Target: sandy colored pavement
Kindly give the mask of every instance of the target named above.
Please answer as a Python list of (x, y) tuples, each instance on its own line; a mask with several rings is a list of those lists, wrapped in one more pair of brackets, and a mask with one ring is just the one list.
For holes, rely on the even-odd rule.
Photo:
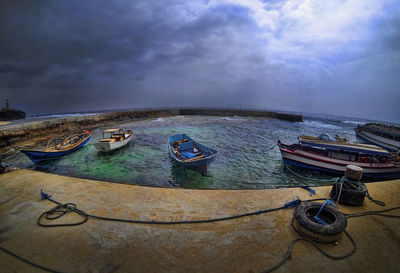
[[(214, 223), (175, 225), (151, 225), (110, 222), (92, 219), (82, 225), (69, 227), (46, 228), (38, 226), (36, 222), (40, 214), (54, 206), (53, 202), (40, 200), (40, 188), (51, 195), (56, 201), (76, 203), (79, 209), (92, 214), (112, 217), (147, 220), (185, 220), (214, 218), (264, 209), (278, 207), (296, 198), (310, 199), (308, 192), (301, 188), (266, 190), (196, 190), (153, 188), (95, 181), (61, 176), (26, 170), (16, 170), (0, 175), (0, 245), (33, 261), (63, 272), (262, 272), (282, 259), (291, 240), (300, 237), (290, 225), (294, 209), (289, 209), (227, 221)], [(344, 260), (332, 260), (325, 257), (309, 244), (301, 241), (295, 245), (292, 258), (275, 272), (400, 272), (400, 219), (375, 216), (348, 219), (347, 230), (355, 239), (359, 249), (354, 255)], [(387, 182), (371, 183), (367, 185), (370, 194), (375, 198), (386, 202), (386, 208), (400, 205), (400, 180)], [(0, 250), (0, 272), (45, 272), (10, 256)], [(338, 243), (320, 245), (330, 253), (338, 255), (347, 253), (352, 247), (348, 239), (344, 237)], [(367, 199), (363, 206), (359, 208), (338, 206), (342, 212), (349, 213), (383, 209)], [(315, 187), (318, 197), (327, 197), (331, 187)], [(61, 222), (78, 220), (77, 216), (62, 217)]]

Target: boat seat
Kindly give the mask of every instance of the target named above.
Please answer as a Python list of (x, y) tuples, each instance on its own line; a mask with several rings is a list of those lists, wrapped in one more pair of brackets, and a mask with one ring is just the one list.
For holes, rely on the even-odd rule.
[(110, 142), (114, 139), (107, 138), (109, 139), (101, 139), (100, 142)]
[(191, 141), (189, 142), (185, 142), (180, 144), (179, 151), (182, 152), (188, 152), (193, 153), (194, 151), (193, 142)]

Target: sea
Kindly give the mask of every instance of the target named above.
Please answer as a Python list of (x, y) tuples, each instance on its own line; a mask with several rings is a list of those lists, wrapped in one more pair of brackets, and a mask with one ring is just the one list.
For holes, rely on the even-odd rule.
[[(278, 139), (285, 143), (296, 143), (298, 136), (303, 134), (315, 136), (325, 133), (342, 137), (355, 142), (356, 138), (354, 128), (359, 124), (370, 122), (369, 120), (302, 113), (304, 122), (292, 122), (270, 118), (233, 116), (177, 116), (139, 119), (129, 122), (118, 123), (108, 126), (94, 129), (90, 142), (80, 149), (57, 160), (34, 164), (22, 153), (16, 153), (3, 161), (7, 164), (51, 173), (69, 176), (104, 181), (155, 187), (172, 187), (198, 189), (261, 189), (303, 186), (314, 186), (332, 182), (336, 176), (314, 171), (309, 171), (297, 168), (288, 168), (284, 166), (279, 150), (276, 146)], [(170, 157), (168, 149), (168, 136), (184, 133), (203, 144), (219, 151), (217, 158), (208, 168), (207, 175), (181, 167)], [(109, 153), (98, 153), (92, 144), (102, 138), (102, 131), (110, 127), (132, 129), (134, 133), (133, 139), (129, 144), (122, 148)], [(60, 115), (53, 118), (75, 115), (88, 115), (96, 113), (75, 113)], [(42, 149), (47, 143), (41, 143), (32, 149)], [(35, 117), (40, 120), (46, 117)]]

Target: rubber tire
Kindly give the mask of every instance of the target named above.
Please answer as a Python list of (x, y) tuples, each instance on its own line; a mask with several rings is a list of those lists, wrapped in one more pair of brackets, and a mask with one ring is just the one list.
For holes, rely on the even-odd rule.
[[(342, 186), (342, 190), (341, 190), (339, 203), (346, 205), (355, 206), (361, 206), (363, 203), (366, 195), (367, 189), (364, 183), (360, 183), (360, 188), (356, 190), (351, 188), (344, 185)], [(341, 181), (338, 183), (333, 185), (333, 186), (330, 193), (330, 197), (335, 199), (333, 200), (337, 200), (340, 189), (340, 183), (344, 183)]]
[(328, 243), (336, 241), (340, 239), (347, 225), (347, 221), (344, 215), (338, 210), (329, 205), (325, 205), (325, 206), (320, 215), (320, 217), (325, 218), (324, 220), (330, 219), (329, 224), (325, 225), (320, 224), (310, 219), (309, 216), (315, 216), (318, 211), (322, 205), (321, 203), (311, 202), (304, 202), (299, 206), (295, 209), (292, 224), (295, 230), (301, 235), (317, 242), (321, 242)]

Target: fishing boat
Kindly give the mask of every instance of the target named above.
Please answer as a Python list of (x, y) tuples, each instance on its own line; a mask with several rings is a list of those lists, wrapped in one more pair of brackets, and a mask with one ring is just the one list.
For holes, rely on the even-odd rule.
[(111, 151), (122, 147), (126, 145), (131, 139), (133, 135), (133, 134), (132, 130), (116, 129), (108, 129), (102, 132), (102, 139), (101, 139), (96, 143), (94, 143), (94, 146), (98, 151), (105, 152)]
[(35, 163), (42, 161), (54, 159), (61, 157), (74, 151), (80, 148), (87, 143), (90, 139), (91, 135), (91, 131), (84, 130), (77, 133), (70, 134), (62, 137), (55, 137), (50, 139), (47, 144), (44, 150), (39, 151), (31, 150), (20, 150), (27, 156)]
[(356, 137), (360, 139), (365, 142), (373, 144), (384, 148), (390, 151), (399, 151), (400, 147), (400, 129), (399, 127), (381, 124), (375, 123), (368, 123), (364, 125), (358, 125), (355, 129)]
[(315, 147), (325, 148), (329, 149), (344, 150), (354, 152), (364, 153), (368, 154), (370, 153), (379, 154), (383, 156), (387, 155), (388, 151), (378, 146), (374, 145), (358, 143), (348, 142), (345, 138), (341, 138), (337, 136), (333, 137), (325, 133), (316, 137), (304, 135), (299, 136), (298, 139), (300, 144)]
[[(185, 134), (178, 134), (172, 136), (168, 139), (170, 155), (178, 164), (187, 168), (195, 169), (200, 168), (205, 168), (217, 158), (218, 151), (201, 144), (197, 142)], [(204, 169), (200, 171), (204, 174)]]
[(301, 144), (301, 143), (289, 145), (278, 141), (278, 145), (281, 153), (282, 158), (285, 164), (298, 167), (343, 175), (347, 165), (354, 165), (364, 168), (364, 178), (380, 179), (400, 177), (400, 163), (397, 158), (390, 153), (384, 150), (380, 150), (372, 149), (368, 151), (365, 150), (361, 151), (349, 149), (345, 147), (319, 147)]

